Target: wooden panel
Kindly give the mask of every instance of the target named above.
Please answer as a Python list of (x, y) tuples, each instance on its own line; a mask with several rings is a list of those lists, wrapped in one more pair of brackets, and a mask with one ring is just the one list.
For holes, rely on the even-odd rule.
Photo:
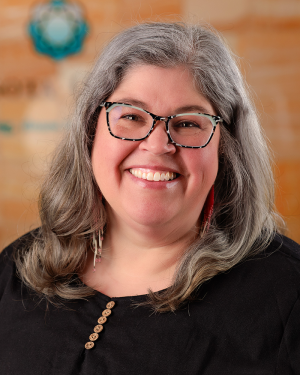
[(35, 52), (27, 33), (27, 27), (31, 8), (36, 2), (25, 0), (3, 0), (0, 5), (0, 200), (0, 248), (39, 223), (36, 203), (41, 178), (47, 166), (50, 154), (61, 135), (61, 128), (66, 122), (74, 88), (90, 67), (99, 50), (118, 31), (139, 21), (164, 19), (179, 20), (183, 17), (192, 20), (210, 21), (217, 29), (221, 30), (236, 53), (242, 57), (240, 61), (246, 78), (256, 94), (254, 98), (261, 114), (261, 120), (274, 152), (277, 165), (276, 172), (277, 184), (277, 207), (287, 220), (289, 236), (300, 242), (299, 178), (300, 162), (300, 85), (300, 2), (296, 0), (196, 0), (118, 0), (102, 1), (86, 0), (83, 5), (91, 29), (81, 53), (58, 62)]
[(153, 20), (168, 16), (168, 20), (177, 19), (181, 12), (182, 0), (176, 0), (116, 0), (102, 1), (87, 0), (81, 3), (91, 29), (80, 54), (69, 57), (62, 61), (56, 62), (48, 57), (36, 53), (28, 36), (27, 27), (31, 12), (31, 8), (36, 2), (25, 0), (5, 0), (0, 3), (0, 168), (0, 249), (22, 234), (39, 224), (37, 209), (37, 200), (41, 179), (46, 169), (50, 156), (61, 135), (61, 129), (67, 118), (74, 88), (90, 67), (99, 50), (118, 31), (138, 21)]
[(300, 210), (299, 206), (300, 196), (299, 184), (300, 174), (300, 34), (300, 2), (295, 0), (212, 0), (208, 2), (204, 0), (185, 0), (184, 14), (188, 17), (194, 16), (194, 19), (209, 21), (224, 35), (234, 52), (240, 57), (239, 62), (249, 85), (260, 116), (261, 123), (270, 142), (276, 164), (275, 171), (277, 185), (276, 194), (276, 203), (279, 211), (287, 222), (287, 234), (296, 241), (300, 242)]

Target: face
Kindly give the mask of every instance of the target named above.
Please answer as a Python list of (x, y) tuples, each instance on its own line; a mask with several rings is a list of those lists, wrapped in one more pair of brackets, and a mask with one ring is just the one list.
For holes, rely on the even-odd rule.
[[(197, 223), (206, 198), (215, 180), (218, 169), (218, 149), (220, 133), (218, 125), (210, 143), (204, 149), (191, 149), (178, 147), (169, 142), (164, 121), (157, 122), (154, 129), (148, 138), (142, 141), (133, 142), (114, 138), (109, 133), (107, 126), (105, 109), (103, 107), (99, 116), (92, 153), (92, 165), (96, 180), (105, 199), (109, 222), (117, 222), (126, 224), (137, 228), (142, 227), (157, 228), (175, 231), (180, 228), (186, 230), (191, 230)], [(150, 65), (136, 66), (129, 70), (120, 84), (107, 101), (125, 103), (135, 105), (159, 116), (169, 116), (175, 114), (182, 113), (181, 107), (199, 106), (202, 113), (216, 114), (210, 102), (194, 88), (192, 77), (184, 67), (168, 68), (163, 68)], [(174, 180), (165, 181), (151, 181), (141, 178), (143, 174), (151, 179), (151, 174), (158, 179), (162, 174), (173, 173)]]

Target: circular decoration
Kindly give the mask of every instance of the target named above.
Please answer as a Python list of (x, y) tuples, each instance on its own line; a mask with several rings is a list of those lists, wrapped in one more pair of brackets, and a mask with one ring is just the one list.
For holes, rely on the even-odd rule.
[(96, 333), (94, 333), (90, 335), (89, 338), (91, 341), (94, 341), (98, 339), (99, 335)]
[(103, 326), (102, 325), (98, 325), (94, 327), (94, 331), (95, 333), (99, 333), (103, 330)]
[(92, 342), (88, 342), (85, 344), (85, 348), (88, 349), (90, 349), (94, 347), (94, 343)]
[(103, 324), (107, 321), (107, 318), (103, 316), (102, 316), (98, 319), (98, 323), (102, 325)]
[(78, 53), (82, 48), (83, 42), (88, 31), (88, 26), (83, 17), (81, 8), (76, 4), (67, 3), (63, 0), (53, 0), (48, 3), (38, 5), (33, 8), (31, 20), (29, 24), (29, 33), (33, 41), (36, 50), (40, 53), (45, 54), (57, 60), (62, 59), (71, 54)]
[(115, 306), (115, 302), (113, 301), (111, 301), (107, 303), (106, 307), (107, 309), (111, 309)]
[(102, 312), (102, 316), (107, 317), (111, 314), (111, 310), (109, 309), (107, 309)]

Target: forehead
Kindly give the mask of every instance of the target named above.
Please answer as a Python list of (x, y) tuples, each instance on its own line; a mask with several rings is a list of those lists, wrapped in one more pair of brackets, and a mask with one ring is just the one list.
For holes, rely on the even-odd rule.
[(203, 107), (203, 112), (215, 114), (213, 107), (209, 101), (204, 96), (195, 86), (193, 77), (189, 70), (183, 66), (179, 66), (168, 68), (160, 67), (152, 65), (139, 65), (131, 68), (127, 71), (122, 80), (116, 89), (106, 101), (117, 101), (139, 106), (145, 109), (163, 116), (167, 115), (182, 107), (194, 106)]

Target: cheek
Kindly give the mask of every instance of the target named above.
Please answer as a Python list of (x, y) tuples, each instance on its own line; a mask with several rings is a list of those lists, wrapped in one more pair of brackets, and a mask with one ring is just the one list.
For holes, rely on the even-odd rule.
[(97, 127), (92, 153), (92, 166), (95, 177), (100, 189), (104, 191), (108, 186), (112, 186), (112, 183), (119, 183), (121, 177), (122, 163), (124, 160), (132, 151), (133, 144), (122, 140), (117, 139), (111, 136), (106, 125), (99, 121)]
[(193, 174), (197, 175), (208, 176), (216, 174), (218, 167), (218, 149), (207, 149), (203, 148), (205, 149), (194, 150), (189, 151), (185, 159), (189, 167), (188, 168)]
[(216, 129), (215, 133), (210, 143), (203, 149), (202, 148), (203, 154), (203, 162), (205, 163), (206, 169), (208, 174), (212, 174), (215, 180), (218, 171), (219, 157), (220, 132), (219, 125)]
[(210, 188), (213, 184), (216, 178), (218, 171), (218, 158), (219, 154), (218, 150), (219, 144), (219, 132), (217, 132), (211, 142), (204, 148), (200, 149), (184, 149), (185, 155), (185, 159), (187, 168), (190, 172), (190, 176), (194, 182), (206, 190)]
[(92, 166), (96, 181), (101, 191), (105, 189), (105, 178), (108, 174), (112, 164), (112, 156), (116, 153), (108, 151), (112, 148), (109, 137), (111, 137), (106, 126), (105, 113), (103, 114), (101, 113), (98, 121), (92, 152), (91, 158), (92, 162)]

